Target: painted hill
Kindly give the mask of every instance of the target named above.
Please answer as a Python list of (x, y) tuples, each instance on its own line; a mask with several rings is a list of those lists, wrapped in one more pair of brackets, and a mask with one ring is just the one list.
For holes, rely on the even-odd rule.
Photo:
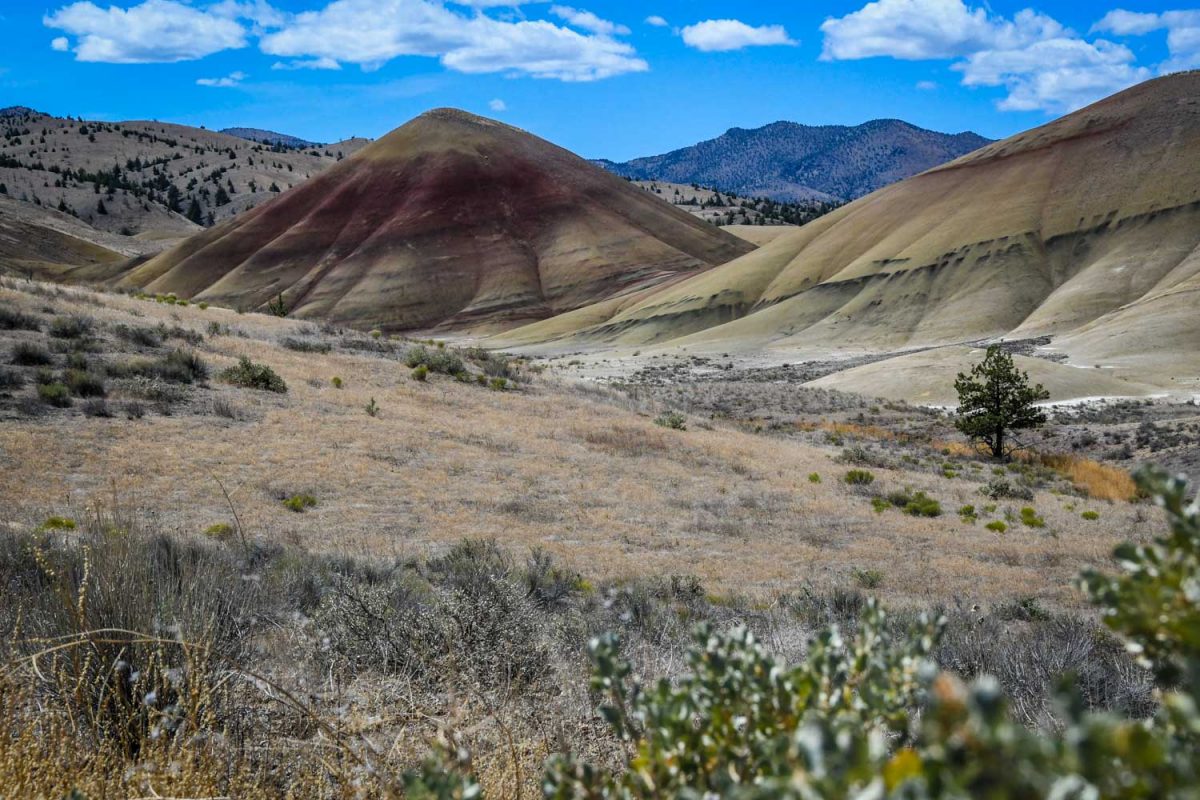
[(982, 147), (991, 141), (973, 133), (947, 134), (926, 130), (899, 120), (875, 120), (856, 126), (807, 126), (792, 122), (778, 122), (756, 129), (733, 128), (717, 138), (657, 156), (641, 158), (624, 163), (600, 162), (605, 167), (625, 177), (710, 186), (748, 196), (760, 196), (782, 201), (829, 200), (851, 200)]
[[(1055, 368), (1102, 367), (1112, 376), (1173, 391), (1200, 392), (1200, 164), (1200, 73), (1190, 72), (1150, 81), (1041, 127), (995, 143), (948, 164), (873, 193), (714, 270), (630, 302), (596, 306), (501, 337), (504, 345), (685, 347), (690, 351), (757, 353), (781, 359), (855, 353), (887, 353), (997, 338), (1053, 337), (1046, 354), (1067, 361)], [(848, 374), (824, 379), (824, 385), (871, 393), (897, 365), (886, 359)], [(945, 383), (948, 377), (924, 363), (923, 379)], [(894, 393), (914, 395), (908, 383)]]
[(264, 129), (244, 127), (221, 128), (220, 133), (279, 148), (289, 149), (321, 148), (322, 144), (286, 134)]
[(195, 236), (130, 272), (123, 283), (239, 307), (262, 308), (281, 294), (293, 315), (382, 330), (494, 328), (546, 317), (620, 294), (679, 280), (750, 251), (753, 246), (702, 221), (574, 155), (516, 128), (450, 108), (422, 115), (305, 184), (229, 222)]

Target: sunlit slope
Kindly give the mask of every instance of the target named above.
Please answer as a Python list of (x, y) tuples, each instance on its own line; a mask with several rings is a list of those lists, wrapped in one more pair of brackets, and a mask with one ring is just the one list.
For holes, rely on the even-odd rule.
[(433, 328), (489, 330), (564, 312), (628, 291), (710, 268), (752, 250), (753, 245), (708, 225), (562, 149), (518, 129), (456, 110), (439, 110), (420, 116), (309, 182), (238, 218), (191, 238), (127, 275), (127, 284), (238, 307), (259, 308), (281, 295), (292, 315), (389, 330)]
[[(1187, 313), (1197, 307), (1197, 247), (1200, 242), (1200, 73), (1186, 73), (1151, 81), (1037, 129), (988, 146), (948, 164), (880, 190), (732, 262), (617, 309), (609, 318), (571, 331), (567, 341), (611, 345), (677, 345), (728, 352), (783, 352), (892, 351), (998, 337), (1056, 336), (1055, 346), (1133, 362), (1148, 354), (1167, 364), (1163, 349), (1186, 350), (1181, 361), (1191, 364), (1200, 348), (1200, 313)], [(536, 328), (512, 332), (513, 341), (538, 341)], [(556, 337), (565, 334), (543, 324)]]

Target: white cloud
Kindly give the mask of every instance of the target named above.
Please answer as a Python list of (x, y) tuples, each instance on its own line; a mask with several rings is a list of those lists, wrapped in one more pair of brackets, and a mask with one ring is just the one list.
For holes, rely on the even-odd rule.
[(935, 81), (923, 80), (916, 83), (915, 88), (922, 91), (933, 91), (939, 88), (938, 84)]
[(724, 19), (722, 20), (708, 20), (684, 27), (680, 32), (684, 42), (689, 46), (705, 52), (712, 52), (738, 50), (750, 46), (795, 45), (782, 25), (768, 25), (753, 27), (737, 20)]
[(209, 54), (246, 45), (245, 29), (237, 21), (205, 12), (172, 0), (146, 0), (128, 9), (111, 6), (104, 10), (89, 1), (73, 3), (45, 16), (42, 22), (49, 27), (65, 31), (77, 38), (75, 53), (78, 61), (120, 63), (174, 62), (201, 58)]
[(51, 48), (56, 51), (63, 52), (68, 51), (70, 46), (69, 39), (66, 37), (56, 37), (51, 42)]
[(1093, 32), (1106, 32), (1121, 36), (1145, 34), (1163, 27), (1160, 16), (1155, 13), (1143, 13), (1116, 9), (1109, 12), (1091, 28)]
[(259, 41), (262, 51), (276, 56), (320, 58), (358, 64), (370, 70), (400, 56), (438, 57), (447, 68), (468, 73), (506, 72), (569, 81), (592, 80), (649, 69), (630, 45), (605, 34), (586, 34), (542, 20), (501, 21), (480, 13), (469, 17), (432, 0), (336, 0), (320, 10), (297, 14), (282, 28), (266, 35)]
[[(272, 69), (338, 69), (341, 63), (352, 63), (370, 71), (401, 55), (437, 58), (448, 68), (467, 73), (502, 72), (568, 81), (587, 81), (649, 69), (631, 45), (617, 38), (630, 32), (627, 27), (603, 19), (591, 12), (557, 4), (549, 12), (566, 24), (542, 20), (492, 18), (483, 9), (522, 6), (519, 0), (334, 0), (315, 10), (292, 14), (277, 9), (266, 0), (222, 0), (201, 5), (206, 0), (145, 0), (127, 9), (114, 6), (102, 9), (90, 0), (80, 0), (43, 17), (44, 24), (76, 36), (76, 59), (117, 63), (170, 62), (197, 59), (218, 51), (246, 46), (255, 37), (262, 52), (282, 57)], [(51, 47), (70, 50), (71, 41), (59, 36)]]
[(1159, 73), (1167, 73), (1200, 67), (1200, 10), (1187, 10), (1165, 11), (1160, 14), (1135, 12), (1118, 9), (1110, 12), (1093, 26), (1093, 31), (1111, 33), (1118, 36), (1144, 35), (1159, 30), (1167, 30), (1168, 60), (1158, 66)]
[(490, 110), (498, 113), (507, 111), (507, 104), (501, 99), (496, 98), (490, 101), (488, 105)]
[(669, 27), (669, 23), (664, 17), (657, 15), (651, 15), (645, 19), (645, 24), (656, 27)]
[(876, 0), (841, 18), (829, 18), (820, 26), (824, 36), (822, 60), (845, 60), (884, 56), (906, 60), (943, 59), (961, 57), (985, 49), (1017, 49), (1037, 41), (1065, 34), (1067, 29), (1051, 18), (1030, 10), (1020, 11), (1011, 21), (990, 15), (982, 8), (970, 8), (961, 0)]
[(210, 87), (227, 88), (238, 86), (247, 76), (244, 72), (236, 71), (227, 76), (219, 78), (203, 78), (197, 79), (196, 84), (202, 86)]
[(280, 27), (286, 23), (290, 15), (275, 8), (264, 0), (223, 0), (207, 8), (207, 12), (213, 15), (230, 19), (246, 20), (252, 22), (259, 33), (267, 29)]
[(1041, 110), (1060, 112), (1074, 110), (1152, 76), (1151, 69), (1136, 66), (1134, 54), (1122, 45), (1102, 40), (1092, 43), (1080, 39), (1056, 38), (1035, 43), (1024, 49), (980, 51), (954, 67), (963, 73), (963, 84), (967, 86), (1004, 86), (1009, 94), (997, 106), (1002, 110), (1026, 111)]
[[(1008, 93), (997, 105), (1004, 110), (1063, 112), (1073, 110), (1150, 77), (1152, 71), (1136, 64), (1136, 56), (1128, 47), (1099, 38), (1091, 42), (1047, 15), (1026, 9), (1009, 18), (992, 13), (985, 7), (973, 7), (963, 0), (876, 0), (841, 18), (829, 18), (820, 26), (824, 36), (823, 61), (885, 57), (907, 60), (954, 60), (953, 68), (962, 74), (962, 83), (967, 86), (1003, 87)], [(1150, 23), (1139, 14), (1110, 14), (1100, 23), (1124, 29), (1143, 29)]]
[(509, 72), (566, 81), (590, 81), (628, 73), (648, 70), (648, 64), (636, 56), (634, 49), (626, 43), (604, 36), (585, 36), (543, 21), (504, 23), (483, 17), (476, 20), (472, 30), (478, 37), (468, 44), (451, 50), (442, 56), (442, 63), (449, 68), (466, 73)]
[(325, 57), (320, 58), (304, 59), (295, 59), (285, 62), (275, 62), (270, 69), (274, 70), (340, 70), (341, 66), (336, 60)]
[(608, 36), (619, 35), (626, 35), (631, 32), (629, 28), (603, 19), (589, 11), (581, 10), (566, 6), (555, 5), (550, 7), (550, 13), (566, 22), (573, 27), (588, 31), (595, 34)]

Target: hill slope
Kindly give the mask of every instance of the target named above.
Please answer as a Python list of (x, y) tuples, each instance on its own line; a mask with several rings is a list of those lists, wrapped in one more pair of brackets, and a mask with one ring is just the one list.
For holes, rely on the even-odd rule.
[(323, 146), (319, 143), (265, 129), (245, 127), (232, 127), (221, 129), (220, 133), (280, 148), (289, 149), (319, 148)]
[[(1200, 392), (1200, 315), (1196, 311), (1200, 288), (1200, 72), (1153, 80), (1044, 126), (991, 145), (958, 160), (869, 195), (720, 268), (618, 307), (583, 309), (570, 318), (512, 332), (504, 341), (510, 345), (569, 341), (605, 345), (660, 343), (700, 350), (774, 353), (778, 358), (855, 352), (889, 352), (1006, 337), (1053, 337), (1052, 351), (1075, 366), (1103, 366), (1121, 377), (1175, 391)], [(869, 391), (872, 375), (885, 375), (892, 366), (883, 361), (857, 372), (857, 380), (841, 387)]]
[(0, 108), (0, 193), (33, 209), (53, 209), (72, 216), (100, 232), (130, 236), (145, 234), (157, 239), (186, 236), (201, 229), (201, 225), (228, 219), (269, 199), (278, 192), (303, 182), (365, 145), (365, 140), (351, 140), (319, 149), (272, 153), (270, 146), (206, 129), (148, 121), (104, 122), (55, 117), (24, 107)]
[(565, 151), (514, 127), (446, 108), (422, 115), (300, 187), (219, 227), (197, 235), (128, 274), (125, 283), (239, 307), (262, 307), (281, 293), (292, 314), (387, 330), (502, 326), (570, 310), (619, 292), (675, 280), (748, 252), (752, 247)]
[(922, 129), (899, 120), (875, 120), (856, 126), (807, 126), (791, 122), (778, 122), (753, 130), (734, 128), (717, 138), (657, 156), (641, 158), (623, 163), (601, 162), (603, 166), (625, 177), (710, 186), (744, 195), (769, 197), (781, 201), (856, 199), (886, 185), (924, 171), (988, 144), (990, 140), (969, 132), (952, 135)]

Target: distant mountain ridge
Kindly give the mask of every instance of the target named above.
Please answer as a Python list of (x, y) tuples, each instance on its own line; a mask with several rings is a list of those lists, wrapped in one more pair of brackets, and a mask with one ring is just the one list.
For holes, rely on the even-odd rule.
[(923, 129), (901, 120), (878, 119), (855, 126), (809, 126), (783, 120), (755, 129), (733, 128), (716, 138), (660, 155), (635, 159), (624, 163), (601, 160), (595, 162), (624, 177), (699, 184), (751, 196), (761, 196), (783, 201), (822, 200), (851, 200), (974, 151), (993, 141), (972, 132), (948, 134)]
[(291, 149), (302, 149), (322, 146), (324, 144), (269, 130), (247, 127), (230, 127), (219, 130), (219, 132), (228, 135), (267, 145), (276, 145)]

